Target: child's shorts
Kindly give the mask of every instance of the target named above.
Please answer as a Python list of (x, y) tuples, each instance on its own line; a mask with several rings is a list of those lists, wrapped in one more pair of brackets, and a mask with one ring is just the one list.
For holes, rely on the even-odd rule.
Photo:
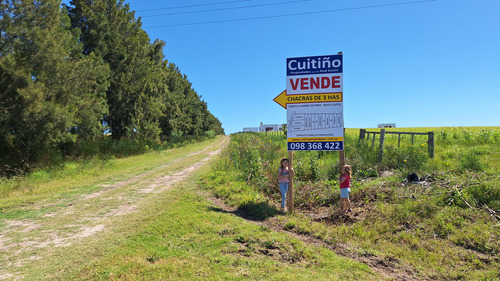
[(350, 188), (341, 188), (340, 198), (349, 198)]

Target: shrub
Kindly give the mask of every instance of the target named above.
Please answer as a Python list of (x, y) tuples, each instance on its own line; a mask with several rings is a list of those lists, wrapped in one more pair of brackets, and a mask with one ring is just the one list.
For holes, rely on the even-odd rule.
[[(297, 152), (296, 156), (294, 160), (294, 169), (296, 173), (296, 178), (301, 181), (314, 181), (319, 179), (321, 175), (320, 176), (319, 164), (320, 160), (317, 155), (317, 152), (308, 152), (310, 153), (302, 152)], [(325, 174), (327, 173), (322, 173)]]
[(499, 252), (499, 245), (497, 239), (496, 241), (490, 240), (494, 235), (490, 233), (489, 229), (478, 225), (474, 225), (467, 228), (462, 229), (462, 231), (458, 232), (450, 238), (455, 244), (464, 248), (473, 250), (488, 254), (495, 254)]
[(475, 204), (480, 206), (485, 205), (493, 209), (500, 209), (500, 186), (494, 182), (484, 182), (477, 185), (472, 185), (463, 191), (464, 196), (473, 200)]
[(465, 152), (461, 153), (460, 162), (460, 167), (462, 171), (477, 171), (475, 172), (483, 171), (485, 167), (483, 165), (479, 156), (479, 152), (473, 149), (469, 149), (471, 150), (466, 150)]
[(408, 171), (419, 171), (426, 163), (429, 158), (427, 151), (424, 150), (422, 146), (410, 145), (406, 145), (399, 147), (399, 148), (393, 145), (386, 145), (384, 148), (384, 156), (382, 162), (382, 167), (385, 169), (402, 169)]
[(210, 131), (206, 131), (204, 132), (205, 136), (209, 138), (210, 139), (212, 139), (216, 137), (216, 133), (212, 130), (208, 130)]
[(335, 187), (330, 185), (325, 182), (319, 181), (313, 182), (297, 182), (296, 186), (295, 201), (295, 205), (305, 207), (311, 209), (315, 207), (329, 206), (335, 203), (338, 199), (338, 192)]

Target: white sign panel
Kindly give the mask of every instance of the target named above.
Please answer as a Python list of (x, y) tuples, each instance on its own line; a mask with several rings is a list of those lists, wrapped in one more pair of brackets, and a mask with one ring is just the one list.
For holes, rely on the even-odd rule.
[(343, 125), (343, 92), (342, 55), (329, 55), (324, 56), (293, 58), (287, 59), (287, 95), (322, 94), (340, 95), (340, 102), (322, 102), (287, 104), (287, 126), (288, 150), (343, 150), (344, 146), (343, 137), (344, 130)]

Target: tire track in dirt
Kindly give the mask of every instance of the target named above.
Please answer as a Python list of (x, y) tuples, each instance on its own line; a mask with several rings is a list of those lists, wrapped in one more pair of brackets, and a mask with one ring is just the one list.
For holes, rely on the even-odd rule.
[[(126, 180), (104, 185), (100, 190), (74, 198), (66, 199), (63, 206), (52, 212), (33, 219), (4, 221), (5, 226), (0, 228), (0, 280), (17, 280), (25, 278), (18, 275), (18, 269), (34, 261), (38, 261), (52, 248), (67, 247), (84, 239), (113, 228), (112, 219), (136, 211), (145, 201), (159, 193), (166, 191), (177, 183), (184, 180), (218, 154), (229, 141), (227, 136), (196, 152), (179, 157), (151, 170), (132, 177)], [(177, 172), (171, 173), (170, 168), (178, 168)], [(198, 159), (195, 163), (191, 163), (191, 159)], [(202, 160), (197, 158), (204, 154)], [(45, 206), (54, 206), (52, 203)], [(42, 204), (39, 208), (45, 207)]]

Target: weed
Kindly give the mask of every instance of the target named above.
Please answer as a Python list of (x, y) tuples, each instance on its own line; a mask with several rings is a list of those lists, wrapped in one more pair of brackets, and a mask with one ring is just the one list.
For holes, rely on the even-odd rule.
[(490, 235), (486, 235), (485, 231), (479, 226), (475, 225), (468, 228), (466, 228), (461, 231), (456, 233), (451, 239), (453, 242), (459, 246), (476, 251), (487, 254), (498, 254), (500, 249), (500, 245), (498, 241), (491, 240)]
[(448, 219), (441, 216), (437, 216), (434, 220), (433, 223), (433, 227), (434, 225), (433, 231), (437, 238), (438, 237), (444, 239), (448, 238), (449, 235), (453, 233), (455, 228), (454, 226)]
[(359, 168), (355, 170), (355, 173), (359, 176), (357, 177), (363, 178), (376, 177), (378, 176), (378, 172), (373, 168), (369, 167), (371, 168), (363, 169)]
[(284, 229), (288, 231), (290, 231), (294, 229), (296, 227), (295, 222), (291, 221), (289, 221), (284, 225)]
[(460, 166), (463, 172), (464, 171), (472, 171), (479, 172), (484, 170), (484, 167), (479, 156), (480, 154), (479, 152), (473, 149), (463, 151), (460, 157)]

